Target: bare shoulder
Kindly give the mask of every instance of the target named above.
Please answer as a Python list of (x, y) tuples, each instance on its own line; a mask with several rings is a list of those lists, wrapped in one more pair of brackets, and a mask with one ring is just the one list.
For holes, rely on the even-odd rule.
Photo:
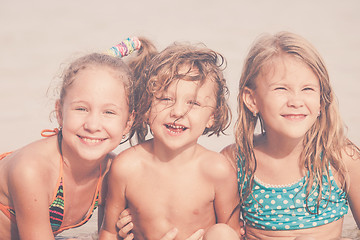
[(53, 184), (59, 176), (59, 169), (61, 158), (57, 148), (56, 139), (49, 138), (47, 139), (43, 139), (30, 144), (14, 152), (8, 156), (8, 169), (9, 189), (16, 189), (20, 191), (21, 189), (33, 186), (44, 189), (51, 189)]
[(221, 154), (223, 154), (227, 159), (232, 160), (233, 160), (234, 154), (235, 153), (237, 148), (235, 143), (233, 144), (231, 144), (227, 146), (221, 150)]
[(230, 163), (235, 170), (236, 170), (236, 159), (237, 145), (235, 143), (227, 146), (221, 151), (221, 155), (222, 153)]
[(351, 178), (351, 174), (355, 174), (357, 175), (360, 170), (360, 150), (357, 146), (353, 144), (349, 144), (349, 145), (345, 147), (342, 151), (342, 161), (343, 161), (350, 176)]
[(57, 141), (55, 136), (51, 138), (43, 139), (29, 144), (20, 149), (15, 151), (11, 154), (9, 156), (10, 169), (24, 171), (24, 173), (32, 171), (36, 172), (37, 174), (41, 173), (52, 172), (53, 169), (57, 169), (57, 167), (60, 163), (61, 159), (57, 147)]
[(125, 150), (118, 154), (112, 162), (111, 167), (112, 171), (115, 171), (122, 174), (130, 175), (137, 171), (141, 168), (143, 163), (149, 156), (148, 148), (149, 142), (144, 142), (146, 143), (139, 144), (131, 147)]
[(200, 168), (209, 176), (216, 179), (228, 178), (229, 174), (233, 174), (234, 173), (234, 169), (231, 163), (230, 162), (223, 154), (208, 150), (206, 150), (203, 154), (201, 158)]

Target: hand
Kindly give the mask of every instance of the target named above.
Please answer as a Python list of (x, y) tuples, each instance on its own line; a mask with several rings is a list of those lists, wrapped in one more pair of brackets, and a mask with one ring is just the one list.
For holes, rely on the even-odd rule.
[(132, 221), (130, 211), (129, 209), (124, 209), (126, 210), (122, 211), (117, 222), (117, 226), (119, 229), (118, 234), (122, 239), (126, 240), (130, 240), (134, 239), (134, 234), (129, 232), (133, 229), (133, 222), (132, 224), (131, 219)]
[(245, 239), (246, 232), (245, 228), (245, 224), (243, 220), (244, 219), (240, 219), (239, 221), (240, 225), (240, 230), (239, 234), (240, 232), (240, 237)]
[[(131, 221), (131, 214), (129, 209), (126, 209), (120, 213), (119, 219), (117, 223), (117, 227), (119, 228), (118, 234), (122, 239), (126, 240), (130, 240), (134, 239), (134, 234), (129, 232), (133, 229), (133, 224)], [(164, 235), (160, 240), (174, 240), (178, 232), (178, 229), (174, 228)], [(200, 229), (194, 233), (188, 238), (185, 240), (202, 240), (202, 237), (204, 233), (204, 229)]]
[[(174, 240), (178, 232), (178, 229), (174, 228), (164, 235), (160, 240)], [(185, 240), (202, 240), (203, 234), (204, 234), (204, 230), (202, 229), (200, 229), (194, 233), (188, 238)]]

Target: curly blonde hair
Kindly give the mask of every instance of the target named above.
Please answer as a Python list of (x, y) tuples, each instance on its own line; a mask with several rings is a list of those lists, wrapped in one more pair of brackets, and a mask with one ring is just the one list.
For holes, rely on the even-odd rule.
[(228, 91), (225, 79), (222, 72), (225, 65), (225, 60), (222, 55), (203, 46), (197, 46), (195, 45), (174, 43), (159, 53), (155, 52), (153, 44), (145, 38), (141, 38), (143, 52), (139, 52), (138, 59), (134, 59), (131, 64), (135, 66), (139, 66), (133, 75), (137, 76), (135, 91), (136, 106), (135, 109), (135, 121), (132, 133), (137, 135), (138, 142), (144, 142), (149, 132), (147, 121), (147, 114), (151, 107), (156, 95), (167, 90), (171, 83), (180, 79), (192, 81), (199, 81), (201, 85), (207, 80), (213, 81), (216, 86), (215, 92), (216, 96), (216, 107), (214, 111), (214, 115), (215, 123), (211, 127), (204, 130), (203, 134), (209, 136), (214, 134), (219, 135), (227, 129), (230, 123), (231, 114), (230, 109), (227, 103)]

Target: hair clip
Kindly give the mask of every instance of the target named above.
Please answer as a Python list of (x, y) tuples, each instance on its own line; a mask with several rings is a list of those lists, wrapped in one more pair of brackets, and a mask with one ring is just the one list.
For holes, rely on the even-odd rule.
[(120, 57), (120, 58), (128, 55), (136, 50), (139, 50), (141, 46), (141, 44), (140, 40), (136, 37), (130, 37), (125, 40), (119, 43), (106, 51), (105, 53), (111, 56), (116, 57)]

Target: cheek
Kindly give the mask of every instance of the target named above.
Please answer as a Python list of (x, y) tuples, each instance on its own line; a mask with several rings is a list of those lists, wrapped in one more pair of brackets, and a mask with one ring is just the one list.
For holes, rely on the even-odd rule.
[(114, 120), (106, 121), (106, 125), (108, 129), (109, 129), (114, 133), (112, 134), (117, 134), (122, 135), (122, 132), (126, 129), (128, 120), (128, 118), (124, 118), (126, 117), (123, 118)]
[(74, 114), (68, 113), (64, 113), (62, 117), (62, 127), (65, 128), (71, 129), (75, 129), (83, 125), (84, 121), (84, 119), (80, 116), (75, 116)]
[(308, 97), (307, 105), (310, 106), (313, 111), (319, 112), (321, 108), (320, 97), (318, 96), (314, 96), (312, 97)]
[(155, 120), (160, 116), (163, 116), (167, 114), (167, 109), (170, 109), (168, 108), (164, 108), (164, 106), (154, 106), (147, 112), (146, 117), (147, 118), (149, 122), (153, 122)]
[(117, 142), (121, 142), (123, 138), (123, 136), (127, 134), (127, 132), (125, 132), (126, 126), (126, 122), (122, 121), (109, 121), (105, 123), (107, 124), (102, 125), (104, 126), (103, 131), (110, 136), (111, 136), (111, 138)]

